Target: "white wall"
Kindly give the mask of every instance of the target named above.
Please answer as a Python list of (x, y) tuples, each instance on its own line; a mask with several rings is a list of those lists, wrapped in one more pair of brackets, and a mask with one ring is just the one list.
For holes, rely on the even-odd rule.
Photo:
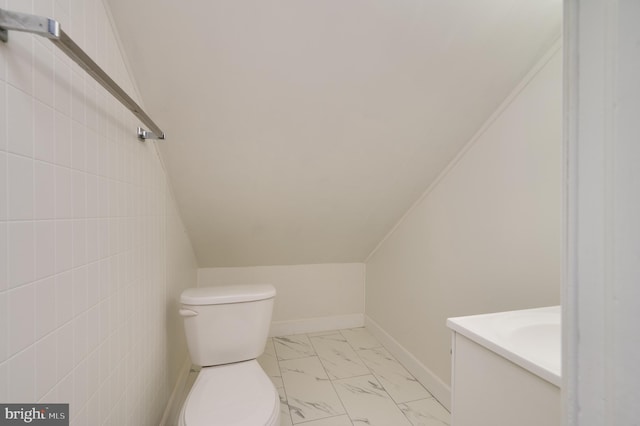
[(168, 192), (166, 199), (166, 297), (166, 319), (167, 337), (166, 341), (168, 382), (171, 389), (176, 384), (180, 370), (188, 355), (184, 331), (183, 318), (178, 314), (180, 294), (183, 290), (197, 285), (197, 262), (191, 243), (180, 216), (172, 194)]
[(450, 382), (450, 334), (445, 325), (446, 317), (558, 304), (560, 292), (561, 202), (561, 102), (562, 98), (560, 49), (557, 45), (552, 56), (547, 56), (506, 101), (442, 176), (426, 193), (367, 261), (366, 300), (366, 315), (429, 371), (446, 388)]
[[(174, 330), (167, 333), (167, 324), (175, 326), (166, 311), (182, 285), (195, 286), (195, 258), (174, 207), (165, 175), (153, 142), (139, 142), (134, 134), (137, 123), (132, 114), (45, 39), (11, 31), (9, 44), (0, 43), (0, 402), (70, 402), (71, 425), (115, 424), (158, 425), (176, 374), (176, 359), (186, 354)], [(135, 97), (135, 87), (127, 72), (105, 8), (100, 0), (0, 1), (2, 8), (53, 17), (60, 21), (65, 31), (130, 94)], [(168, 347), (178, 346), (174, 355)]]
[(273, 284), (276, 289), (277, 294), (274, 306), (273, 318), (276, 328), (272, 333), (277, 334), (313, 331), (328, 327), (328, 329), (342, 327), (361, 326), (364, 309), (364, 287), (365, 269), (363, 263), (331, 264), (211, 268), (202, 268), (198, 270), (198, 286), (206, 286), (263, 283)]
[(640, 2), (607, 0), (587, 1), (565, 1), (566, 77), (566, 90), (567, 202), (565, 277), (563, 289), (563, 390), (565, 406), (564, 426), (637, 425), (640, 412), (640, 370), (638, 360), (640, 349), (640, 285), (640, 139), (640, 43)]

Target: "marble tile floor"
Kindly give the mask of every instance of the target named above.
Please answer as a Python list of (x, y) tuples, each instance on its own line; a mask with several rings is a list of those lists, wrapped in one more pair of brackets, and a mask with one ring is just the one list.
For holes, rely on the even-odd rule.
[(364, 328), (350, 329), (270, 338), (264, 353), (258, 360), (277, 388), (281, 398), (281, 426), (321, 426), (441, 426), (450, 424), (450, 415), (416, 379)]

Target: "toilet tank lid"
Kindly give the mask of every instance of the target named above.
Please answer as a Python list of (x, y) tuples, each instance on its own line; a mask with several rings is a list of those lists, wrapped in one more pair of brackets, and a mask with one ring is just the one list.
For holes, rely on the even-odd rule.
[(248, 302), (269, 299), (275, 297), (276, 291), (272, 285), (268, 284), (251, 284), (247, 285), (217, 286), (208, 287), (190, 288), (183, 291), (180, 300), (182, 304), (191, 305), (209, 305), (226, 304)]

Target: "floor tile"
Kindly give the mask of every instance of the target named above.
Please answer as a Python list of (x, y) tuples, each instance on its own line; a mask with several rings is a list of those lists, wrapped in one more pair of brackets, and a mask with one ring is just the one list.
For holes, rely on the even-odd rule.
[(270, 337), (267, 341), (264, 353), (257, 359), (259, 363), (263, 369), (270, 378), (277, 389), (283, 386), (281, 375), (275, 350), (273, 341)]
[(421, 399), (430, 398), (433, 396), (385, 349), (383, 347), (358, 351), (358, 354), (365, 364), (373, 373), (396, 403), (399, 403)]
[(425, 399), (399, 404), (400, 409), (404, 412), (405, 416), (410, 420), (413, 426), (446, 426), (450, 425), (450, 414), (438, 401), (433, 398)]
[(364, 328), (355, 328), (353, 329), (346, 329), (340, 331), (347, 340), (352, 347), (356, 350), (368, 349), (383, 346)]
[(377, 426), (412, 426), (398, 406), (393, 401), (373, 375), (368, 375), (334, 381), (335, 388), (343, 403), (354, 426), (358, 425)]
[(290, 414), (286, 393), (284, 388), (277, 388), (280, 399), (280, 426), (293, 426), (292, 420)]
[(297, 423), (344, 414), (344, 409), (318, 357), (311, 357), (280, 361), (280, 368), (293, 423)]
[(352, 426), (353, 424), (350, 419), (347, 415), (343, 415), (339, 416), (333, 417), (312, 421), (299, 424), (299, 426)]
[(308, 337), (303, 334), (297, 335), (279, 337), (274, 337), (273, 339), (278, 361), (279, 360), (285, 360), (308, 357), (315, 355), (315, 352)]
[(369, 370), (364, 364), (342, 334), (338, 333), (316, 336), (312, 336), (310, 339), (330, 379), (338, 379), (370, 374)]

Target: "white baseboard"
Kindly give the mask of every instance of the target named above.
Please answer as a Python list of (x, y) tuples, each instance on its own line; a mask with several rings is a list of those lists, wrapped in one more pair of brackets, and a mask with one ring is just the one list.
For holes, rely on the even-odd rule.
[(160, 426), (173, 426), (180, 412), (186, 384), (192, 364), (188, 355), (180, 369), (180, 371), (174, 387), (165, 408), (160, 424)]
[(283, 336), (297, 334), (317, 332), (360, 327), (364, 327), (364, 314), (349, 314), (336, 316), (304, 319), (287, 321), (276, 321), (271, 323), (270, 336)]
[(367, 315), (365, 318), (365, 326), (370, 333), (379, 340), (388, 351), (437, 399), (447, 410), (451, 410), (451, 388), (445, 383), (390, 335), (378, 324)]

